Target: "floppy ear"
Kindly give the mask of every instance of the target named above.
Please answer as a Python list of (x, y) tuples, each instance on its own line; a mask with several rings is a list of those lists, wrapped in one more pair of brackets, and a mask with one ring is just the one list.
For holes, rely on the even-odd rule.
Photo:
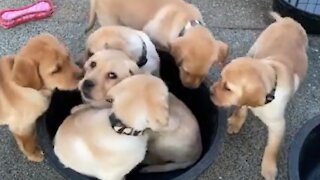
[(169, 43), (169, 51), (172, 56), (173, 56), (175, 61), (178, 66), (180, 66), (182, 63), (183, 57), (182, 59), (183, 55), (183, 49), (181, 48), (181, 44), (185, 43), (183, 42), (183, 38), (181, 37), (179, 37), (175, 39)]
[(17, 57), (14, 62), (13, 69), (13, 80), (19, 85), (24, 87), (28, 87), (39, 90), (42, 86), (42, 82), (40, 76), (38, 66), (33, 60), (27, 57), (21, 58), (22, 57)]
[(157, 131), (167, 127), (169, 122), (169, 105), (168, 95), (165, 96), (160, 99), (156, 100), (153, 101), (152, 98), (149, 98), (148, 108), (150, 108), (149, 111), (150, 112), (149, 117), (151, 119), (148, 119), (149, 125), (152, 130)]
[(225, 66), (225, 61), (227, 57), (229, 52), (229, 48), (227, 44), (221, 41), (217, 40), (216, 41), (216, 47), (214, 47), (218, 50), (215, 51), (217, 54), (215, 58), (219, 64), (223, 67)]
[(244, 92), (240, 101), (240, 105), (255, 107), (264, 105), (266, 100), (266, 90), (262, 83), (258, 84), (251, 84), (245, 87), (244, 88), (243, 92)]

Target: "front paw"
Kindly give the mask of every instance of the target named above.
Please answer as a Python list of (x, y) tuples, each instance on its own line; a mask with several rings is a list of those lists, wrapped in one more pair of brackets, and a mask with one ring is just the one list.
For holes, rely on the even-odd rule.
[(39, 149), (37, 149), (34, 153), (27, 155), (27, 159), (30, 161), (37, 162), (42, 162), (44, 158), (44, 153)]
[(261, 174), (264, 178), (266, 180), (275, 180), (277, 173), (277, 166), (275, 161), (269, 159), (265, 159), (262, 161), (262, 165)]
[(239, 132), (241, 128), (241, 124), (237, 123), (238, 120), (236, 118), (238, 117), (232, 116), (228, 118), (228, 126), (227, 130), (228, 134), (235, 134), (239, 133)]

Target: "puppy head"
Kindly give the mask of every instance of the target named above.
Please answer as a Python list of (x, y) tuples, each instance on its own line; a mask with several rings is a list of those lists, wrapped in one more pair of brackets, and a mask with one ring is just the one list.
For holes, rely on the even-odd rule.
[(90, 35), (87, 40), (86, 45), (85, 56), (84, 61), (86, 61), (95, 53), (102, 50), (107, 49), (114, 49), (121, 50), (125, 52), (127, 52), (126, 46), (127, 42), (126, 41), (121, 35), (119, 31), (123, 29), (118, 26), (109, 26), (107, 27), (102, 27), (97, 30)]
[(219, 106), (228, 107), (233, 106), (249, 106), (254, 107), (264, 105), (266, 96), (267, 95), (266, 84), (264, 80), (264, 73), (268, 73), (265, 70), (267, 66), (260, 63), (259, 60), (254, 60), (250, 58), (239, 58), (234, 60), (230, 63), (223, 69), (221, 73), (221, 78), (217, 82), (213, 84), (210, 90), (211, 92), (211, 98), (214, 103)]
[(34, 37), (29, 40), (24, 47), (23, 46), (15, 57), (13, 69), (13, 79), (18, 85), (26, 87), (30, 87), (38, 90), (43, 88), (52, 90), (56, 88), (63, 90), (72, 90), (77, 88), (78, 81), (81, 78), (82, 72), (71, 60), (70, 56), (66, 48), (58, 39), (53, 36), (49, 34), (45, 33)]
[(113, 103), (112, 108), (116, 115), (128, 126), (133, 127), (139, 130), (150, 128), (155, 131), (158, 131), (164, 128), (168, 125), (168, 118), (169, 114), (168, 107), (168, 99), (169, 93), (167, 87), (162, 80), (154, 76), (146, 74), (139, 74), (125, 79), (111, 89), (108, 93), (108, 99), (112, 99)]
[(79, 88), (81, 92), (83, 99), (88, 102), (103, 101), (105, 100), (107, 92), (115, 85), (125, 78), (133, 75), (134, 74), (139, 73), (139, 69), (137, 65), (131, 60), (130, 60), (128, 56), (121, 51), (115, 50), (104, 50), (97, 52), (86, 62), (84, 66), (85, 72), (84, 78), (79, 82)]
[(180, 78), (184, 86), (191, 88), (197, 88), (201, 83), (205, 77), (208, 73), (211, 66), (218, 63), (222, 63), (226, 57), (228, 53), (228, 46), (224, 43), (220, 41), (214, 40), (210, 33), (206, 29), (202, 28), (193, 28), (188, 30), (186, 34), (181, 37), (179, 37), (172, 41), (169, 46), (171, 54), (175, 57), (176, 63), (178, 65), (180, 74)]

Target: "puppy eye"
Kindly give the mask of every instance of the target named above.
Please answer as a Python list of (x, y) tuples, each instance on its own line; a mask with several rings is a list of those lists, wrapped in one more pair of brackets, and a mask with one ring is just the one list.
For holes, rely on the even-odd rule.
[(63, 68), (59, 65), (58, 64), (54, 70), (53, 72), (52, 70), (52, 74), (54, 74), (59, 73), (62, 69)]
[(110, 79), (116, 79), (117, 77), (116, 73), (112, 72), (108, 72), (110, 73), (107, 73), (107, 78)]
[(231, 90), (227, 85), (227, 83), (224, 83), (223, 88), (227, 91), (231, 91)]
[(94, 61), (93, 60), (90, 64), (90, 68), (95, 68), (96, 66), (96, 62)]

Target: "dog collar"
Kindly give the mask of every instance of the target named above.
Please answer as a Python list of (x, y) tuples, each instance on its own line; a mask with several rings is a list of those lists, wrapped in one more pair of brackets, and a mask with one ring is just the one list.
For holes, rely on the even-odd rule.
[(269, 93), (266, 95), (265, 104), (267, 104), (271, 102), (275, 99), (275, 93), (277, 85), (277, 76), (276, 74), (275, 82), (274, 86), (270, 93)]
[(144, 130), (140, 130), (140, 131), (134, 129), (123, 124), (121, 120), (117, 118), (115, 114), (113, 112), (109, 117), (110, 122), (113, 129), (115, 131), (119, 134), (123, 134), (133, 136), (139, 136), (144, 134)]
[(138, 62), (135, 64), (137, 64), (139, 68), (143, 66), (147, 63), (148, 60), (146, 56), (147, 56), (147, 49), (146, 44), (140, 36), (139, 37), (142, 43), (142, 52), (140, 57), (139, 58)]
[(187, 22), (187, 23), (180, 32), (179, 35), (179, 37), (183, 36), (185, 34), (186, 30), (187, 30), (192, 27), (194, 27), (198, 25), (203, 26), (205, 26), (205, 23), (199, 20), (191, 20)]

